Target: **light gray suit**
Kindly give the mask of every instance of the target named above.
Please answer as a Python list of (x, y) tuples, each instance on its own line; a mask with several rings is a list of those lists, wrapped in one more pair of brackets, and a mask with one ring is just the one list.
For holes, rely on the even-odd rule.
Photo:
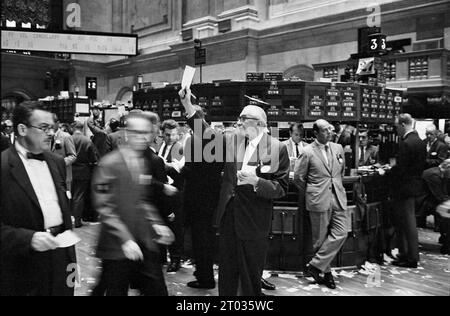
[(71, 191), (71, 184), (73, 179), (72, 172), (72, 165), (76, 162), (77, 156), (75, 145), (73, 139), (71, 135), (62, 131), (63, 130), (58, 130), (54, 137), (54, 142), (51, 151), (64, 159), (66, 166), (66, 170), (67, 176), (66, 180), (67, 186), (68, 191)]
[(342, 179), (345, 169), (345, 156), (342, 146), (334, 143), (329, 143), (331, 154), (331, 162), (329, 166), (317, 142), (315, 142), (304, 149), (302, 155), (296, 164), (295, 169), (294, 183), (299, 189), (301, 198), (300, 203), (305, 203), (306, 210), (310, 213), (312, 229), (313, 248), (316, 254), (310, 264), (323, 272), (331, 272), (331, 263), (343, 245), (346, 239), (350, 228), (350, 224), (347, 209), (347, 199)]

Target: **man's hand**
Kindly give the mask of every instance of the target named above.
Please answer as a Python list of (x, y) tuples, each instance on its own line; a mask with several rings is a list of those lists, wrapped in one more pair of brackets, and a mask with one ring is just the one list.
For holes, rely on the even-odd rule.
[(176, 217), (175, 213), (171, 213), (167, 218), (168, 218), (169, 222), (174, 222)]
[(256, 175), (255, 173), (249, 172), (240, 171), (239, 173), (238, 171), (238, 179), (241, 184), (248, 184), (253, 186), (256, 187), (259, 181), (259, 179)]
[(174, 196), (178, 193), (178, 189), (177, 188), (173, 186), (168, 184), (164, 184), (164, 188), (163, 191), (166, 196), (170, 197)]
[(192, 93), (191, 92), (190, 88), (186, 88), (179, 91), (179, 95), (182, 103), (184, 107), (188, 117), (192, 117), (196, 112), (191, 102)]
[(129, 241), (122, 245), (122, 250), (128, 260), (137, 262), (138, 261), (143, 261), (144, 257), (142, 252), (140, 248), (135, 242), (130, 240), (131, 241)]
[(174, 242), (175, 238), (173, 233), (172, 232), (167, 226), (156, 224), (154, 224), (153, 227), (156, 233), (159, 237), (159, 239), (155, 239), (155, 240), (158, 244), (165, 245), (170, 245)]
[(54, 236), (49, 233), (45, 232), (38, 232), (33, 235), (32, 239), (31, 244), (32, 249), (38, 252), (44, 252), (57, 249), (58, 248), (58, 244)]

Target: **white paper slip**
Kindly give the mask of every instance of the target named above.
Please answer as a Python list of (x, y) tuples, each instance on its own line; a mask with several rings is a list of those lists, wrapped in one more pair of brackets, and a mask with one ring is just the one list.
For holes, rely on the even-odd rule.
[(188, 66), (186, 66), (183, 76), (182, 81), (182, 89), (189, 88), (191, 87), (195, 75), (196, 69), (192, 67)]
[(74, 233), (71, 231), (69, 230), (55, 237), (57, 243), (59, 248), (67, 248), (75, 245), (81, 241), (81, 239)]

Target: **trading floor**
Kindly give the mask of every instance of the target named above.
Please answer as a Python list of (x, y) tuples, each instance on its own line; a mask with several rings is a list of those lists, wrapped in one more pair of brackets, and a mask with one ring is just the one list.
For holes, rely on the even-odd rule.
[[(337, 287), (335, 291), (313, 284), (312, 279), (302, 277), (291, 274), (272, 274), (271, 271), (266, 271), (264, 277), (277, 286), (277, 290), (273, 292), (265, 291), (265, 294), (279, 296), (448, 296), (450, 292), (450, 256), (438, 253), (440, 246), (437, 242), (439, 235), (431, 230), (419, 229), (421, 252), (421, 266), (416, 270), (397, 268), (388, 264), (381, 266), (381, 278), (376, 277), (377, 266), (367, 265), (368, 269), (335, 271)], [(94, 240), (99, 228), (99, 225), (87, 225), (75, 231), (83, 240), (77, 245), (77, 256), (80, 269), (80, 285), (75, 292), (75, 296), (89, 296), (92, 292), (92, 288), (96, 283), (101, 267), (100, 261), (94, 256), (95, 250)], [(189, 288), (185, 285), (193, 279), (194, 267), (187, 261), (180, 271), (174, 274), (165, 274), (169, 295), (176, 296), (218, 296), (217, 288), (213, 290), (197, 290)]]

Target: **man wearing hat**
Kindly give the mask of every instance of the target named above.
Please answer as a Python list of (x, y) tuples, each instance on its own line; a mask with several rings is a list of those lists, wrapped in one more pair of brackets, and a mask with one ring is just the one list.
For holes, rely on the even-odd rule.
[[(220, 196), (214, 224), (219, 227), (220, 239), (219, 272), (219, 296), (261, 296), (261, 280), (268, 248), (268, 237), (271, 225), (273, 206), (273, 200), (283, 197), (287, 193), (288, 185), (290, 162), (286, 146), (267, 133), (267, 116), (262, 108), (255, 106), (246, 106), (239, 117), (237, 132), (223, 137), (216, 135), (219, 145), (223, 140), (224, 148), (217, 146), (214, 154), (215, 160), (223, 158), (225, 162)], [(204, 130), (214, 135), (214, 131), (200, 118), (191, 102), (191, 90), (187, 88), (180, 91), (180, 96), (188, 116), (188, 123), (195, 134)], [(223, 149), (223, 155), (217, 152)]]

